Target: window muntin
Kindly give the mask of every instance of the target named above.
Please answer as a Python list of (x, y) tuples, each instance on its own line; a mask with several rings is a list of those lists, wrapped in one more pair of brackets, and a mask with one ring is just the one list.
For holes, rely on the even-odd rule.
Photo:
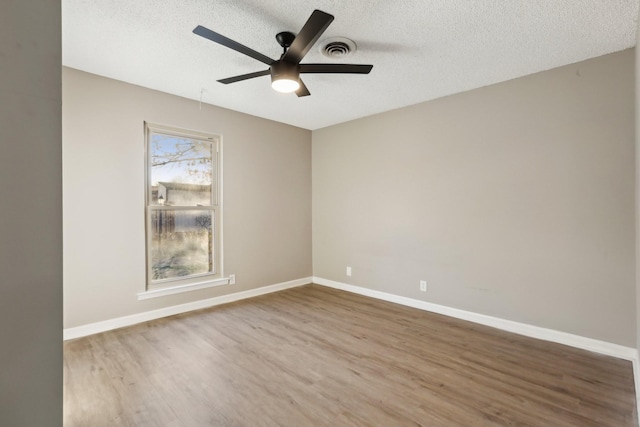
[(219, 165), (219, 136), (203, 134), (146, 124), (147, 174), (147, 288), (166, 287), (221, 277), (220, 258), (220, 248)]

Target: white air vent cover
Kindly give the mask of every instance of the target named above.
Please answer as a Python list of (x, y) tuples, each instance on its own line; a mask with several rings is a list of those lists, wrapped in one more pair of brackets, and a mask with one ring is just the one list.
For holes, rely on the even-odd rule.
[(347, 56), (356, 51), (356, 44), (352, 40), (342, 37), (333, 37), (321, 41), (320, 46), (320, 50), (323, 55), (327, 57), (336, 59), (342, 57)]

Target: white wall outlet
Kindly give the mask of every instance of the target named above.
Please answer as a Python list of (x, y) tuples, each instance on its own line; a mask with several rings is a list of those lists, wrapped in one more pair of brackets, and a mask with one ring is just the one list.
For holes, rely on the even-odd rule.
[(351, 276), (352, 274), (352, 270), (350, 266), (347, 266), (346, 269), (346, 274), (347, 276)]
[(421, 280), (420, 283), (420, 291), (425, 292), (427, 291), (427, 282), (425, 280)]
[(236, 282), (236, 278), (235, 274), (230, 274), (229, 277), (229, 285), (234, 285)]

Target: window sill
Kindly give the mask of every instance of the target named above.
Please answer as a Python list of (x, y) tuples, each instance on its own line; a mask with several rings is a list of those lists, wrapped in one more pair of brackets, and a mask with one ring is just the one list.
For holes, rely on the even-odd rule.
[(187, 284), (143, 291), (137, 294), (137, 300), (143, 300), (166, 296), (176, 294), (213, 287), (230, 284), (230, 277), (222, 278)]

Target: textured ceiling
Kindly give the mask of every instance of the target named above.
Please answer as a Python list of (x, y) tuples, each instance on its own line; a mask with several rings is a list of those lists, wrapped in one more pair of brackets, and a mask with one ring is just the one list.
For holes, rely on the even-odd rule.
[[(357, 1), (319, 0), (315, 1), (217, 0), (63, 0), (63, 64), (70, 67), (215, 105), (312, 130), (361, 117), (488, 85), (635, 46), (639, 0), (379, 0)], [(327, 58), (319, 53), (318, 42), (301, 62), (333, 62), (374, 64), (370, 75), (308, 74), (302, 76), (312, 96), (302, 98), (272, 91), (268, 76), (227, 85), (216, 83), (217, 79), (267, 69), (264, 64), (193, 34), (192, 29), (200, 24), (277, 60), (282, 51), (274, 35), (285, 30), (297, 33), (315, 8), (334, 15), (335, 19), (320, 39), (344, 36), (357, 42), (357, 52), (340, 60)]]

